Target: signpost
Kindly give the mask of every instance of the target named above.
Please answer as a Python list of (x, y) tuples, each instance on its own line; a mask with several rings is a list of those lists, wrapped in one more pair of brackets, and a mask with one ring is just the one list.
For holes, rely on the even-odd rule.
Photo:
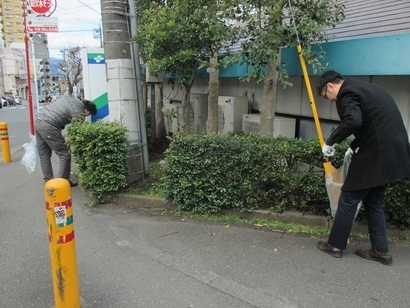
[[(29, 37), (28, 33), (33, 33), (58, 32), (58, 22), (57, 18), (53, 18), (49, 17), (53, 14), (56, 9), (57, 5), (56, 0), (29, 0), (28, 3), (32, 11), (42, 16), (27, 15), (27, 6), (26, 1), (22, 1), (23, 16), (24, 30), (24, 35), (26, 58), (27, 81), (28, 99), (29, 104), (30, 130), (31, 134), (34, 135), (34, 120), (33, 105), (31, 89), (30, 69), (29, 48)], [(35, 66), (35, 63), (32, 64)]]

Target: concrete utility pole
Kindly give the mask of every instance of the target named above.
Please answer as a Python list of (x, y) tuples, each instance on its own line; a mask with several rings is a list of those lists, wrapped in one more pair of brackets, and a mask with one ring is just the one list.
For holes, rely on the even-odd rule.
[(144, 172), (141, 136), (141, 123), (137, 106), (138, 104), (136, 86), (135, 70), (133, 66), (131, 48), (128, 18), (128, 4), (127, 0), (101, 0), (101, 6), (103, 33), (104, 49), (106, 60), (106, 66), (108, 90), (109, 112), (109, 120), (117, 120), (128, 129), (128, 140), (131, 145), (131, 150), (127, 162), (130, 169), (128, 179), (129, 183), (134, 182), (140, 179), (144, 176)]

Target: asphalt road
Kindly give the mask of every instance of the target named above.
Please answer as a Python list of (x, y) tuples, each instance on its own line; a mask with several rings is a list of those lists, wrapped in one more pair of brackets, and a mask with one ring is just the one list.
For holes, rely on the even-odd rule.
[[(23, 102), (23, 105), (11, 106), (7, 106), (0, 109), (0, 122), (6, 122), (8, 127), (8, 133), (11, 153), (15, 152), (20, 149), (22, 145), (30, 140), (29, 111), (27, 102)], [(2, 158), (2, 148), (0, 145), (0, 152)]]
[[(104, 204), (91, 208), (87, 205), (88, 199), (80, 187), (72, 188), (77, 263), (82, 307), (108, 308), (149, 307), (204, 307), (236, 308), (241, 307), (313, 307), (317, 308), (340, 307), (410, 307), (410, 246), (392, 243), (391, 248), (394, 260), (393, 266), (386, 266), (359, 258), (352, 253), (359, 247), (368, 247), (368, 240), (351, 242), (342, 259), (337, 259), (321, 252), (316, 248), (317, 239), (249, 228), (238, 225), (227, 226), (212, 222), (203, 222), (166, 215), (147, 209), (130, 207), (123, 204)], [(42, 176), (39, 167), (29, 175), (20, 163), (24, 151), (18, 150), (13, 156), (13, 162), (6, 164), (0, 163), (0, 307), (53, 307), (54, 303)]]

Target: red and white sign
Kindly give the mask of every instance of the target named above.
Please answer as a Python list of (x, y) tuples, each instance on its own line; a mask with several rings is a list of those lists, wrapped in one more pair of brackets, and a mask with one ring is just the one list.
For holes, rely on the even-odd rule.
[(50, 0), (30, 0), (29, 3), (30, 6), (33, 11), (39, 14), (44, 14), (50, 11), (52, 3), (52, 1)]
[(42, 17), (32, 16), (28, 15), (26, 20), (26, 24), (27, 32), (41, 33), (50, 32), (58, 32), (58, 18), (56, 17)]

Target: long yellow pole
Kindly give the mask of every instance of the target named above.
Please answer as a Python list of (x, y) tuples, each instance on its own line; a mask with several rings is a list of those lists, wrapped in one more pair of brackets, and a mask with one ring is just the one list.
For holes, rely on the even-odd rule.
[(56, 308), (80, 308), (80, 298), (76, 260), (74, 231), (73, 212), (70, 184), (67, 180), (60, 178), (54, 179), (47, 182), (44, 187), (49, 237), (50, 257), (54, 291), (55, 305)]
[[(308, 95), (310, 102), (313, 115), (317, 132), (319, 140), (321, 147), (322, 147), (324, 143), (324, 139), (319, 120), (315, 102), (309, 77), (305, 61), (302, 52), (302, 48), (300, 44), (298, 44), (297, 47), (298, 54), (300, 61), (303, 74), (305, 83), (306, 85)], [(329, 161), (324, 163), (323, 164), (326, 175), (331, 173), (331, 162)]]

